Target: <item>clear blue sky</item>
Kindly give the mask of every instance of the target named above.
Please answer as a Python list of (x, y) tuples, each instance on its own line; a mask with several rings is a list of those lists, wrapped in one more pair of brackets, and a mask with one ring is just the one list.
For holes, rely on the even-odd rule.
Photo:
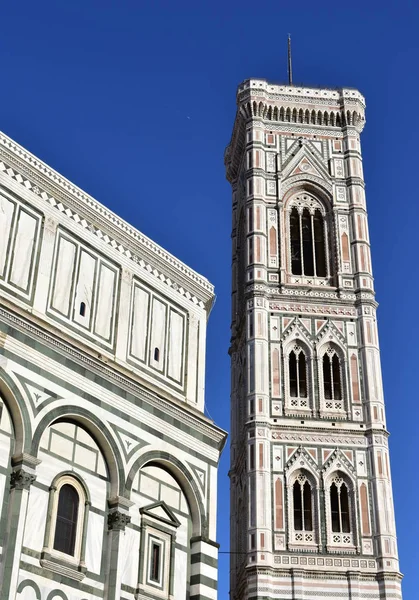
[[(286, 78), (286, 33), (293, 34), (294, 81), (308, 84), (358, 87), (367, 98), (367, 124), (362, 138), (374, 271), (378, 299), (383, 372), (392, 458), (393, 482), (405, 600), (417, 600), (419, 519), (417, 511), (419, 484), (415, 454), (419, 419), (418, 385), (413, 376), (418, 373), (418, 250), (419, 195), (413, 180), (418, 171), (419, 120), (417, 116), (419, 6), (413, 1), (290, 2), (210, 1), (72, 0), (2, 2), (0, 45), (1, 76), (0, 103), (0, 129), (215, 283), (218, 300), (209, 320), (207, 364), (207, 402), (210, 414), (219, 425), (229, 430), (229, 383), (230, 249), (230, 188), (224, 177), (223, 151), (230, 138), (235, 112), (235, 88), (244, 78), (257, 77), (280, 81)], [(228, 446), (222, 458), (219, 474), (219, 539), (222, 551), (228, 551)], [(220, 555), (219, 599), (228, 599), (228, 555)]]

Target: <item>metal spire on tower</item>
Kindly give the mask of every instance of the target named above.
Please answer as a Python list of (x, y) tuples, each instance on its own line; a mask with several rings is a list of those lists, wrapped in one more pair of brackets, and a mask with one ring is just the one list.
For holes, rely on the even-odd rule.
[(291, 36), (292, 35), (288, 34), (288, 75), (289, 85), (293, 85), (292, 76), (292, 64), (291, 45)]

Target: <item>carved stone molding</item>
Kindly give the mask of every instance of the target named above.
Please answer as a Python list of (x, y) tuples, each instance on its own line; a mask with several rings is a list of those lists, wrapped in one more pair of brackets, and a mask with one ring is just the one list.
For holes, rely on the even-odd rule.
[(36, 479), (36, 475), (22, 469), (11, 472), (10, 481), (10, 486), (12, 489), (23, 490), (28, 490), (32, 484)]
[(131, 522), (131, 518), (128, 514), (118, 510), (114, 510), (108, 514), (108, 530), (112, 531), (124, 531), (126, 526)]

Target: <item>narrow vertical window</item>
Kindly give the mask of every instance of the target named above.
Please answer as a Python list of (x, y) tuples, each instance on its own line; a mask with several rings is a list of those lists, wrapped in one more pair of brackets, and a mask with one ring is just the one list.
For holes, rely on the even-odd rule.
[(307, 398), (307, 379), (306, 358), (304, 352), (297, 346), (289, 353), (289, 382), (290, 396), (293, 398)]
[(157, 363), (159, 360), (160, 353), (159, 348), (156, 347), (154, 350), (154, 359)]
[(349, 493), (348, 488), (342, 477), (338, 474), (332, 483), (330, 489), (330, 498), (331, 516), (332, 532), (337, 533), (351, 533), (350, 505), (349, 504)]
[(303, 531), (303, 519), (302, 500), (301, 487), (298, 480), (294, 483), (293, 490), (293, 496), (294, 518), (294, 529), (297, 531)]
[(297, 373), (297, 361), (296, 356), (294, 351), (291, 351), (289, 358), (289, 378), (290, 392), (290, 396), (297, 398), (298, 396)]
[(306, 366), (306, 361), (304, 352), (300, 351), (298, 359), (298, 371), (299, 393), (299, 397), (307, 397), (307, 389)]
[[(341, 369), (339, 357), (335, 351), (330, 349), (324, 354), (322, 363), (323, 365), (323, 388), (325, 400), (332, 400), (339, 403), (342, 399), (342, 392)], [(336, 404), (335, 408), (340, 408), (342, 407)]]
[(300, 226), (300, 218), (297, 209), (293, 208), (291, 212), (290, 219), (291, 262), (291, 270), (293, 274), (298, 275), (302, 275), (301, 249)]
[(310, 484), (306, 481), (303, 487), (303, 495), (304, 517), (304, 526), (306, 531), (312, 531), (313, 528), (312, 523), (312, 508), (311, 493), (311, 489)]
[(308, 210), (304, 208), (302, 216), (302, 237), (303, 253), (304, 275), (314, 276), (313, 248), (312, 225), (311, 216)]
[(340, 526), (339, 503), (339, 498), (338, 489), (335, 483), (333, 482), (330, 489), (331, 518), (332, 520), (332, 532), (340, 532)]
[(161, 559), (161, 547), (159, 543), (152, 542), (151, 549), (150, 572), (150, 580), (157, 583), (160, 583)]
[(336, 400), (341, 400), (341, 390), (340, 371), (340, 367), (338, 355), (334, 354), (332, 360), (332, 365), (333, 387), (333, 398)]
[(332, 392), (331, 369), (331, 365), (329, 355), (326, 353), (323, 357), (323, 373), (324, 395), (325, 399), (332, 399)]
[(314, 228), (314, 242), (316, 262), (316, 275), (320, 277), (327, 277), (326, 263), (325, 242), (325, 223), (323, 218), (319, 210), (316, 210), (314, 216), (313, 222)]
[(77, 527), (79, 504), (79, 496), (75, 488), (71, 484), (66, 484), (61, 487), (59, 494), (56, 523), (53, 548), (68, 555), (74, 556), (75, 552), (75, 546)]
[(86, 304), (83, 302), (81, 302), (79, 312), (80, 316), (84, 317), (85, 316), (86, 308)]
[(297, 531), (311, 532), (313, 529), (312, 504), (312, 496), (310, 484), (304, 474), (300, 474), (295, 482), (293, 486), (293, 510), (294, 530)]

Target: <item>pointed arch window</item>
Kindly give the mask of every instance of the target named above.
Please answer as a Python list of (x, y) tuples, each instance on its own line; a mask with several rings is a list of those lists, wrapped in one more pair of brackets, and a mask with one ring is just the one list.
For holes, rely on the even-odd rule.
[(333, 544), (346, 545), (353, 544), (351, 509), (351, 489), (349, 485), (344, 479), (341, 473), (337, 473), (332, 480), (329, 491), (330, 519), (331, 538)]
[(290, 398), (307, 398), (307, 370), (306, 357), (304, 351), (299, 346), (295, 346), (293, 350), (290, 352), (288, 360), (289, 372), (289, 380)]
[(314, 510), (313, 491), (312, 486), (308, 478), (304, 472), (300, 472), (292, 485), (291, 492), (292, 496), (290, 500), (291, 506), (289, 510), (289, 516), (291, 523), (291, 542), (299, 545), (304, 544), (312, 545), (315, 543), (314, 520)]
[(307, 479), (304, 475), (299, 475), (293, 486), (293, 499), (294, 521), (294, 527), (295, 531), (312, 531), (313, 527), (312, 508), (311, 486)]
[(323, 277), (327, 277), (326, 236), (326, 225), (324, 217), (318, 208), (313, 209), (303, 208), (301, 211), (294, 206), (291, 210), (290, 217), (290, 228), (291, 270), (292, 275), (297, 275)]
[(322, 361), (323, 383), (323, 392), (326, 409), (337, 410), (343, 410), (342, 378), (341, 361), (335, 349), (330, 346), (323, 356)]

